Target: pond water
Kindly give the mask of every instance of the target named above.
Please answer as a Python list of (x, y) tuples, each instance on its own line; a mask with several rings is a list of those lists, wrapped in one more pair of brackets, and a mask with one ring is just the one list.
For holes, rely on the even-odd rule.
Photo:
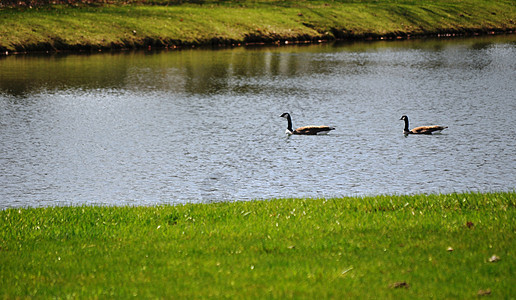
[[(0, 58), (0, 208), (69, 205), (147, 205), (266, 199), (281, 197), (320, 197), (431, 193), (513, 191), (516, 183), (516, 36), (510, 35), (448, 40), (422, 40), (207, 50), (9, 56)], [(286, 136), (286, 119), (278, 117), (284, 112), (291, 112), (294, 127), (314, 124), (334, 126), (336, 130), (325, 136)], [(449, 126), (439, 136), (402, 135), (403, 122), (398, 119), (405, 114), (409, 116), (411, 127), (436, 124)]]

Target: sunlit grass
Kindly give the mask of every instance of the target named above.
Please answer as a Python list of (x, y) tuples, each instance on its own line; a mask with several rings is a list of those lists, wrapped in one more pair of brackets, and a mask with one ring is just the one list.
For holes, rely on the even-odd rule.
[[(515, 259), (515, 221), (516, 192), (503, 193), (365, 197), (361, 198), (298, 199), (148, 207), (72, 207), (9, 209), (0, 212), (0, 295), (4, 298), (30, 297), (117, 298), (138, 297), (193, 298), (220, 297), (243, 298), (339, 298), (356, 297), (382, 299), (389, 298), (447, 298), (470, 299), (476, 297), (479, 291), (489, 291), (496, 299), (507, 299), (516, 296)], [(495, 262), (488, 262), (494, 254), (501, 259)]]
[(27, 8), (0, 8), (0, 50), (15, 51), (61, 49), (98, 49), (151, 46), (156, 47), (249, 42), (272, 42), (280, 40), (310, 40), (344, 38), (387, 37), (434, 34), (444, 32), (465, 33), (495, 31), (515, 30), (516, 8), (511, 0), (417, 1), (401, 1), (383, 0), (376, 1), (205, 1), (203, 5), (190, 4), (176, 5), (116, 5), (71, 7), (62, 5)]

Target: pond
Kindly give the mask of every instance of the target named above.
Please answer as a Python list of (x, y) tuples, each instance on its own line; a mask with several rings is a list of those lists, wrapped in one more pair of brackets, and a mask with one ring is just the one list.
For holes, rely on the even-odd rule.
[[(433, 193), (511, 191), (516, 188), (516, 36), (509, 35), (445, 40), (411, 40), (209, 50), (153, 51), (88, 54), (21, 55), (0, 57), (0, 208), (75, 205), (144, 205), (198, 203), (291, 197), (322, 197)], [(326, 135), (310, 136), (286, 135), (287, 120), (278, 116), (290, 112), (295, 127), (307, 125), (327, 125), (337, 128)], [(410, 127), (435, 124), (449, 126), (441, 134), (403, 136), (402, 114), (410, 117)]]

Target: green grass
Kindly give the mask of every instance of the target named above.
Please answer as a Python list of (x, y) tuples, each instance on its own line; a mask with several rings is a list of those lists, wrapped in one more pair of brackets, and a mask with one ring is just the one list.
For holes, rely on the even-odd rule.
[[(263, 201), (147, 207), (71, 207), (8, 209), (0, 212), (0, 297), (8, 299), (32, 297), (43, 298), (204, 298), (300, 298), (305, 299), (324, 298), (343, 299), (351, 297), (375, 299), (473, 299), (480, 290), (490, 290), (494, 299), (512, 299), (516, 297), (516, 192), (486, 194), (474, 193), (444, 195), (384, 196), (357, 198), (311, 199), (283, 199)], [(393, 288), (398, 282), (406, 282), (409, 287)], [(500, 261), (488, 262), (492, 255), (500, 257)]]
[[(25, 8), (0, 8), (0, 51), (75, 50), (151, 47), (169, 47), (214, 44), (232, 44), (256, 42), (333, 40), (351, 38), (369, 38), (428, 35), (443, 33), (486, 33), (492, 31), (510, 32), (516, 29), (516, 7), (513, 0), (466, 0), (400, 1), (388, 0), (342, 1), (203, 1), (203, 4), (163, 5), (125, 5), (83, 6), (75, 7), (60, 5)], [(151, 3), (162, 3), (158, 0)]]

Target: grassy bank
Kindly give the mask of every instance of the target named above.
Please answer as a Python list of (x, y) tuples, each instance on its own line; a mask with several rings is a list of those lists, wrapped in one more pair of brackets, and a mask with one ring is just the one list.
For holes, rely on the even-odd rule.
[(45, 50), (84, 50), (150, 47), (170, 47), (200, 45), (210, 45), (286, 41), (308, 41), (384, 37), (391, 38), (452, 33), (464, 34), (515, 31), (516, 9), (512, 0), (471, 0), (397, 1), (393, 0), (339, 1), (270, 1), (204, 1), (200, 4), (164, 5), (105, 5), (101, 6), (81, 5), (75, 7), (60, 5), (34, 7), (0, 8), (0, 48), (2, 52)]
[(71, 207), (5, 210), (0, 212), (0, 298), (32, 297), (45, 298), (126, 298), (130, 297), (199, 298), (314, 298), (319, 297), (341, 299), (351, 297), (382, 299), (396, 298), (415, 299), (436, 298), (471, 299), (479, 294), (489, 294), (498, 299), (510, 299), (516, 297), (516, 223), (516, 193), (433, 195), (322, 199), (284, 199), (280, 200), (153, 207)]

